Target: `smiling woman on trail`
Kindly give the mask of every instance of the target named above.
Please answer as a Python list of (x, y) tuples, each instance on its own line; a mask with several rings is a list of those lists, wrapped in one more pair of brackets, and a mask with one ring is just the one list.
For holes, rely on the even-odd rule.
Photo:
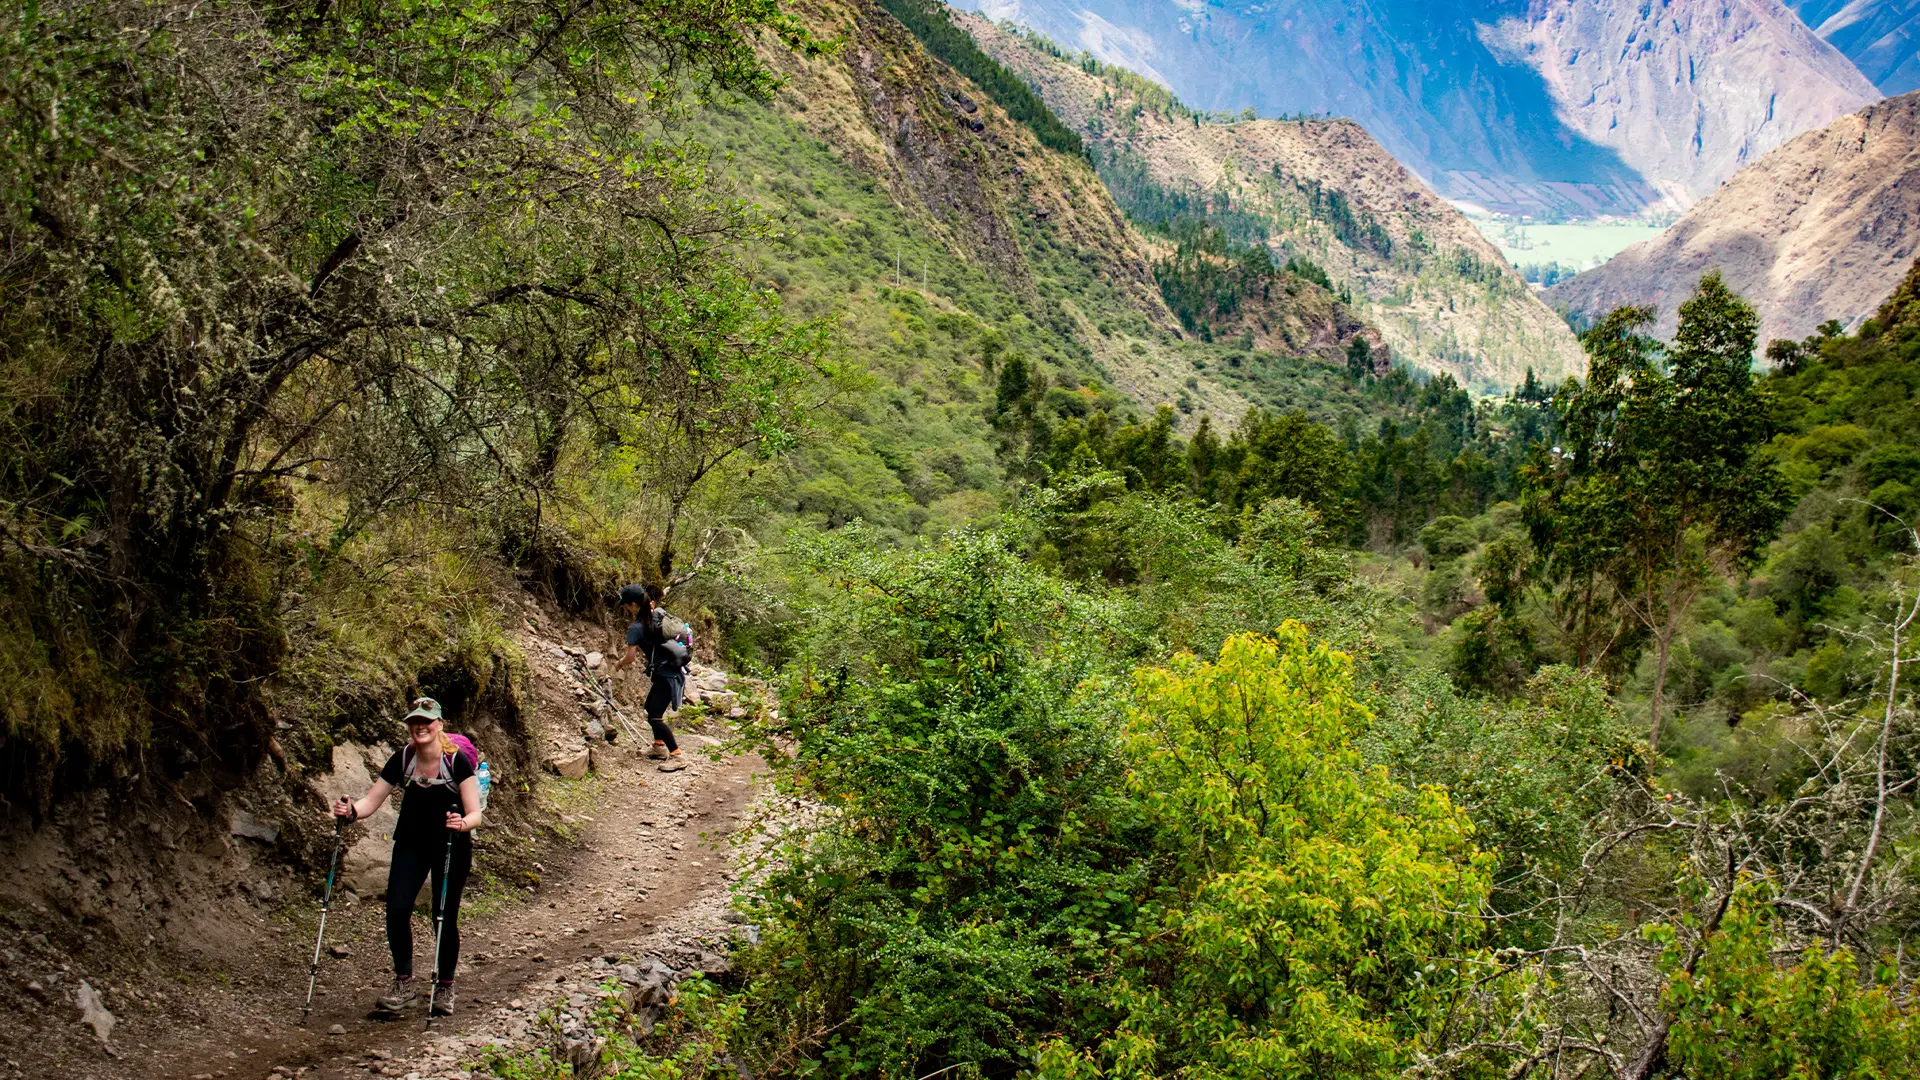
[(414, 984), (411, 912), (421, 886), (431, 876), (433, 917), (442, 920), (434, 974), (433, 1015), (452, 1015), (454, 999), (452, 983), (459, 953), (458, 908), (472, 864), (472, 831), (482, 823), (479, 787), (472, 764), (445, 733), (440, 704), (432, 698), (419, 698), (406, 718), (409, 731), (408, 744), (390, 758), (364, 796), (356, 802), (343, 797), (332, 807), (334, 816), (351, 821), (376, 813), (394, 789), (404, 790), (397, 824), (386, 896), (386, 927), (396, 976), (390, 993), (377, 1001), (375, 1012), (392, 1019), (401, 1016), (420, 993)]

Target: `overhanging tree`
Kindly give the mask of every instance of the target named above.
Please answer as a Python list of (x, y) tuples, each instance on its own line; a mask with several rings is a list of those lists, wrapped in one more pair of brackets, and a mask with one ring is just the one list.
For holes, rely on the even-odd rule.
[(232, 776), (256, 762), (271, 731), (257, 689), (285, 652), (272, 591), (273, 529), (305, 485), (323, 485), (348, 509), (336, 531), (348, 532), (430, 491), (496, 533), (537, 503), (571, 427), (593, 409), (630, 408), (648, 342), (635, 332), (663, 293), (698, 293), (725, 268), (751, 223), (710, 194), (702, 153), (671, 132), (677, 103), (708, 89), (763, 94), (774, 85), (755, 48), (804, 37), (771, 0), (399, 2), (289, 6), (229, 0), (190, 5), (75, 0), (22, 6), (0, 17), (0, 431), (0, 675), (7, 675), (2, 792), (49, 798), (56, 771), (185, 769), (210, 760)]

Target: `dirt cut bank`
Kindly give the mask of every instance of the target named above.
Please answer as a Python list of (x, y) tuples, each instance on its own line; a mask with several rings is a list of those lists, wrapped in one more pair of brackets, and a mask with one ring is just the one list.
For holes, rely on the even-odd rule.
[[(513, 827), (483, 830), (465, 910), (457, 1013), (425, 1030), (424, 1013), (393, 1023), (370, 1018), (370, 1004), (392, 976), (382, 921), (379, 843), (366, 844), (364, 823), (348, 834), (359, 850), (333, 908), (312, 1016), (300, 1023), (327, 850), (289, 852), (308, 832), (329, 839), (319, 786), (336, 785), (380, 749), (338, 746), (332, 773), (257, 778), (220, 795), (181, 792), (142, 803), (107, 791), (70, 805), (41, 826), (7, 820), (0, 841), (9, 856), (0, 889), (0, 1077), (197, 1080), (233, 1078), (452, 1075), (496, 1041), (526, 1037), (537, 1016), (621, 964), (675, 978), (722, 963), (733, 875), (730, 845), (759, 790), (760, 762), (723, 750), (729, 713), (742, 706), (721, 672), (699, 671), (680, 732), (691, 766), (662, 774), (616, 720), (610, 726), (573, 661), (609, 631), (551, 616), (529, 618), (514, 636), (528, 660), (533, 719), (527, 755), (548, 762), (590, 748), (592, 770), (576, 781), (545, 774), (523, 794), (531, 805)], [(416, 915), (416, 968), (432, 948), (424, 893)], [(622, 687), (623, 701), (645, 687)]]

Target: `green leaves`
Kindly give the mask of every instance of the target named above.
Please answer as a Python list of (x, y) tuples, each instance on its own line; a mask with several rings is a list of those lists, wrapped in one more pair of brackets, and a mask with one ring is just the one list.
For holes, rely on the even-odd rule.
[(1703, 277), (1694, 296), (1681, 306), (1681, 325), (1670, 351), (1671, 373), (1659, 366), (1660, 345), (1639, 332), (1653, 320), (1649, 308), (1620, 308), (1582, 337), (1592, 365), (1586, 385), (1570, 384), (1562, 403), (1563, 444), (1553, 461), (1540, 463), (1529, 475), (1525, 506), (1535, 548), (1567, 592), (1591, 610), (1593, 583), (1604, 581), (1614, 601), (1652, 636), (1657, 655), (1651, 740), (1657, 743), (1669, 649), (1681, 620), (1715, 571), (1747, 566), (1773, 537), (1791, 509), (1786, 480), (1757, 453), (1774, 432), (1766, 397), (1755, 386), (1751, 370), (1757, 319), (1751, 307), (1728, 290), (1716, 271)]
[(1902, 987), (1877, 976), (1863, 979), (1851, 950), (1814, 947), (1781, 957), (1766, 886), (1750, 884), (1740, 887), (1715, 933), (1708, 937), (1693, 971), (1684, 970), (1684, 950), (1676, 945), (1667, 949), (1661, 964), (1670, 980), (1662, 997), (1674, 1015), (1668, 1054), (1689, 1076), (1701, 1080), (1771, 1080), (1776, 1077), (1873, 1078), (1912, 1075), (1920, 1066), (1920, 1018), (1899, 1001)]
[(1183, 657), (1170, 668), (1140, 672), (1127, 725), (1130, 789), (1145, 806), (1172, 861), (1157, 879), (1164, 909), (1139, 966), (1131, 967), (1109, 999), (1129, 1037), (1112, 1039), (1094, 1055), (1110, 1061), (1109, 1076), (1157, 1076), (1177, 1072), (1214, 1077), (1391, 1075), (1439, 1020), (1458, 957), (1472, 951), (1481, 928), (1470, 916), (1487, 898), (1489, 860), (1473, 848), (1469, 822), (1437, 788), (1410, 792), (1362, 764), (1349, 739), (1368, 719), (1353, 691), (1350, 662), (1289, 624), (1274, 639), (1242, 634), (1228, 641), (1216, 664)]

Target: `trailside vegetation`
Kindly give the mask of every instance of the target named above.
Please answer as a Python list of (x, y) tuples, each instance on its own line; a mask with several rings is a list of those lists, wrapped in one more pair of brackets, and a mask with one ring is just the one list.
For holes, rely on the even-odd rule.
[(670, 445), (685, 471), (666, 486), (658, 563), (668, 571), (687, 491), (733, 454), (781, 454), (807, 422), (806, 404), (827, 382), (825, 326), (788, 321), (775, 297), (737, 270), (737, 250), (757, 228), (745, 210), (700, 195), (712, 182), (706, 154), (663, 128), (691, 95), (768, 93), (774, 82), (754, 53), (762, 39), (806, 48), (805, 35), (768, 0), (668, 0), (645, 9), (589, 2), (556, 8), (510, 0), (319, 8), (312, 16), (239, 0), (192, 7), (105, 3), (25, 5), (0, 18), (0, 192), (7, 299), (1, 319), (0, 617), (9, 685), (42, 689), (8, 696), (4, 793), (44, 809), (57, 786), (107, 775), (176, 777), (203, 764), (239, 777), (260, 760), (274, 731), (259, 688), (287, 655), (285, 620), (294, 597), (317, 593), (345, 551), (401, 518), (431, 521), (516, 564), (551, 567), (568, 544), (553, 528), (575, 455)]
[[(726, 985), (695, 984), (664, 1023), (610, 1003), (566, 1062), (544, 1048), (492, 1049), (485, 1066), (501, 1077), (1264, 1078), (1731, 1080), (1919, 1073), (1920, 726), (1911, 667), (1920, 615), (1920, 269), (1872, 321), (1757, 350), (1754, 311), (1708, 275), (1663, 344), (1626, 308), (1585, 334), (1589, 375), (1488, 400), (1382, 361), (1366, 335), (1321, 358), (1180, 334), (1126, 304), (1054, 223), (1010, 223), (1031, 278), (969, 266), (771, 101), (766, 53), (814, 43), (764, 0), (670, 0), (641, 7), (489, 0), (289, 9), (230, 0), (183, 8), (115, 1), (28, 6), (0, 18), (0, 287), (0, 640), (6, 801), (43, 809), (87, 784), (234, 786), (268, 753), (324, 754), (412, 680), (519, 705), (490, 591), (527, 586), (581, 609), (620, 571), (679, 586), (709, 574), (733, 662), (765, 671), (781, 705), (740, 718), (739, 744), (767, 761), (782, 816), (736, 884), (742, 931)], [(1173, 244), (1157, 284), (1202, 329), (1277, 285), (1334, 289), (1319, 266), (1273, 262), (1216, 203), (1150, 188), (1119, 158), (1106, 164)], [(1105, 373), (1125, 359), (1184, 364), (1253, 404), (1231, 417), (1125, 398)], [(928, 49), (973, 76), (941, 8), (896, 0)], [(1335, 192), (1316, 193), (1313, 212), (1361, 246), (1380, 240)], [(1450, 274), (1492, 284), (1484, 262), (1443, 255)], [(921, 288), (884, 272), (904, 257), (925, 259)]]

